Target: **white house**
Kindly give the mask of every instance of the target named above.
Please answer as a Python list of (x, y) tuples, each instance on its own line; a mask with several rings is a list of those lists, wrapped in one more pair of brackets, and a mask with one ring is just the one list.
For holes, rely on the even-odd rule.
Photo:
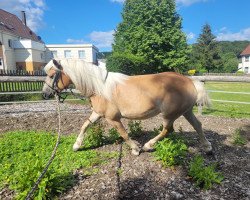
[(26, 16), (24, 11), (21, 12), (22, 16), (22, 20), (15, 15), (1, 9), (0, 10), (0, 69), (9, 70), (14, 70), (18, 69), (25, 70), (29, 71), (40, 70), (53, 58), (78, 58), (83, 59), (88, 62), (97, 63), (97, 55), (99, 51), (94, 45), (90, 44), (51, 44), (47, 45), (42, 41), (40, 36), (37, 36), (26, 24)]
[(45, 57), (45, 45), (41, 38), (34, 33), (26, 24), (26, 19), (25, 12), (22, 11), (22, 20), (17, 17), (17, 16), (10, 13), (1, 9), (0, 10), (0, 69), (13, 70), (17, 69), (21, 69), (31, 71), (40, 69), (44, 66), (46, 62)]
[(242, 52), (240, 55), (238, 69), (238, 71), (241, 71), (245, 73), (250, 73), (250, 43)]
[(95, 63), (96, 65), (97, 61), (97, 55), (99, 52), (98, 48), (91, 44), (48, 44), (47, 46), (46, 44), (47, 50), (47, 56), (45, 57), (51, 58), (59, 58), (57, 59), (65, 58), (69, 58), (82, 59), (88, 62)]

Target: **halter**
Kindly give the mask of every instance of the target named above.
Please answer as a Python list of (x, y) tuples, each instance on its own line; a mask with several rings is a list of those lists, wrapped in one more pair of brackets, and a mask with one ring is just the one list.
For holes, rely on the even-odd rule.
[[(60, 70), (56, 70), (56, 72), (54, 76), (52, 81), (52, 85), (51, 86), (46, 82), (44, 83), (46, 83), (48, 87), (52, 89), (55, 95), (56, 94), (59, 98), (59, 100), (62, 104), (67, 97), (69, 95), (67, 94), (64, 96), (63, 97), (60, 91), (59, 92), (58, 83), (60, 77), (62, 81), (61, 74), (62, 76), (62, 71)], [(63, 85), (63, 80), (62, 83)]]

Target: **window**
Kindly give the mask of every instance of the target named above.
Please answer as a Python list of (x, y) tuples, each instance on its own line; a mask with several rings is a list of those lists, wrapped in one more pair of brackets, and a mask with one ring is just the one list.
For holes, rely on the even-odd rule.
[(79, 50), (78, 53), (79, 59), (85, 59), (86, 58), (85, 53), (85, 51), (83, 50)]
[(11, 49), (12, 47), (12, 42), (10, 38), (8, 41), (8, 45)]
[(42, 61), (44, 58), (44, 53), (42, 53), (40, 55)]
[(93, 62), (94, 64), (98, 64), (97, 55), (97, 53), (95, 51), (93, 54)]
[(249, 62), (249, 56), (245, 56), (245, 62)]
[(64, 53), (64, 57), (67, 58), (71, 58), (71, 51), (69, 50), (65, 50)]
[(3, 60), (4, 59), (0, 58), (0, 69), (3, 69)]
[(248, 73), (248, 69), (250, 68), (246, 67), (244, 69), (245, 74), (246, 73)]
[(241, 62), (242, 64), (242, 58), (241, 57), (238, 59), (240, 64)]
[(52, 57), (53, 58), (57, 58), (57, 51), (51, 51)]

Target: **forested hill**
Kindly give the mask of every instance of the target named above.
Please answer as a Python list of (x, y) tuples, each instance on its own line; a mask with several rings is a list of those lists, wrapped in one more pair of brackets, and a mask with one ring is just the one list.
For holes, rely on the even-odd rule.
[(250, 41), (231, 41), (233, 42), (229, 41), (221, 41), (220, 40), (219, 45), (221, 48), (221, 52), (222, 54), (233, 53), (237, 56), (239, 56), (239, 55), (250, 43)]
[[(229, 72), (227, 73), (236, 72), (238, 69), (238, 65), (239, 61), (238, 59), (240, 54), (250, 43), (250, 41), (219, 41), (218, 43), (217, 41), (218, 52), (220, 59), (220, 63), (216, 69), (211, 70), (211, 72)], [(191, 63), (187, 66), (189, 70), (190, 69), (195, 69), (198, 71), (202, 70), (203, 68), (201, 65), (201, 60), (197, 59), (197, 55), (196, 55), (194, 50), (197, 48), (197, 43), (190, 45), (192, 46), (192, 50), (189, 56), (190, 62)], [(107, 59), (111, 54), (111, 52), (101, 52), (99, 55), (99, 59)], [(200, 53), (199, 50), (198, 53)]]
[[(239, 56), (239, 55), (250, 43), (250, 41), (221, 41), (220, 40), (219, 45), (221, 49), (221, 53), (224, 54), (229, 53), (233, 53), (237, 56)], [(109, 55), (110, 57), (111, 52), (100, 52), (102, 53), (98, 56), (101, 58), (105, 58), (104, 59), (108, 57)]]

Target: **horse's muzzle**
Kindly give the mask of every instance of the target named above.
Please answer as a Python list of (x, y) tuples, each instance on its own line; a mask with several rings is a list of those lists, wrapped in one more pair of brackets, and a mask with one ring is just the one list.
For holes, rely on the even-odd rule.
[(52, 93), (48, 94), (46, 93), (42, 93), (42, 95), (43, 99), (47, 100), (53, 96), (53, 94)]

